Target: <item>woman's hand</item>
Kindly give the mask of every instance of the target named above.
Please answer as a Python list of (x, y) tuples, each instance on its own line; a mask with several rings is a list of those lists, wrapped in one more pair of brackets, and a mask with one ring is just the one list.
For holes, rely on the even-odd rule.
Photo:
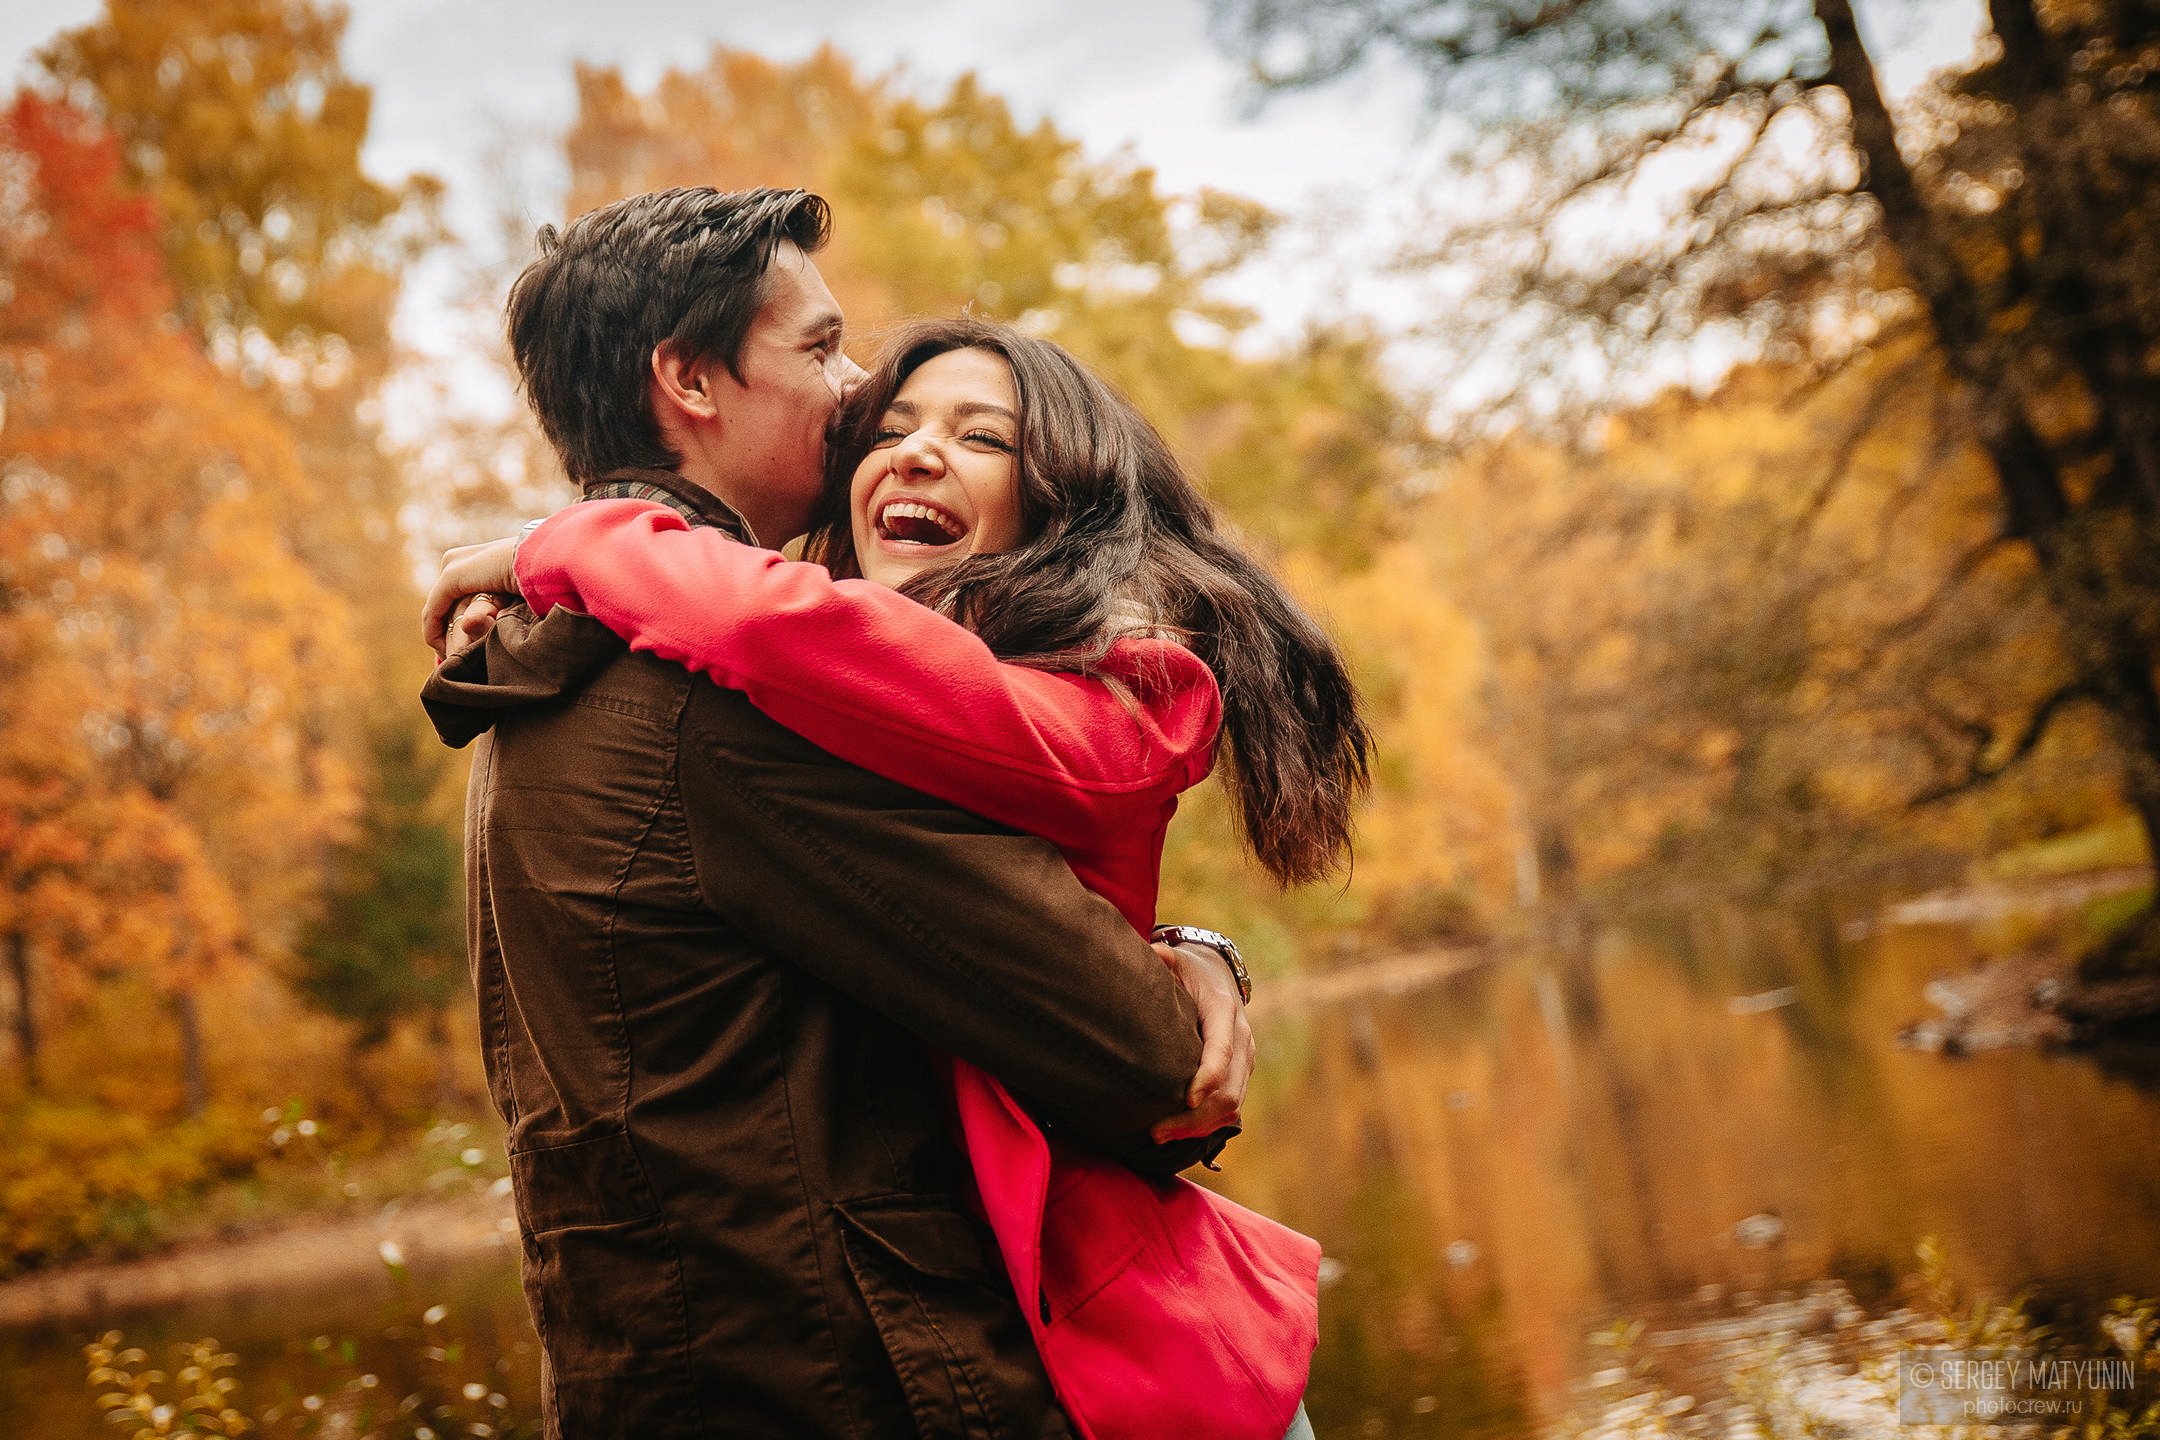
[(1209, 1135), (1227, 1125), (1239, 1123), (1242, 1101), (1255, 1064), (1255, 1043), (1236, 982), (1222, 956), (1207, 947), (1191, 944), (1174, 948), (1160, 944), (1154, 947), (1193, 999), (1198, 1011), (1203, 1047), (1201, 1066), (1187, 1093), (1188, 1111), (1156, 1123), (1150, 1134), (1157, 1143)]
[(485, 593), (466, 597), (460, 602), (447, 632), (444, 663), (454, 660), (471, 648), (483, 642), (502, 611), (515, 602), (516, 597)]
[[(423, 611), (423, 638), (441, 659), (468, 647), (462, 644), (446, 652), (446, 638), (452, 613), (467, 596), (516, 597), (519, 592), (513, 569), (517, 540), (509, 538), (482, 544), (450, 548), (444, 554), (442, 568), (429, 593)], [(459, 612), (460, 625), (471, 611)], [(491, 625), (493, 616), (491, 611), (486, 618)], [(487, 630), (484, 625), (479, 632), (483, 637)]]

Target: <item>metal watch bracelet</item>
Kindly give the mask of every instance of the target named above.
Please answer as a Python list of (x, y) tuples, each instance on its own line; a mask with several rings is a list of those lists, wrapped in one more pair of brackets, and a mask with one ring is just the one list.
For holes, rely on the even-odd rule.
[(526, 541), (550, 516), (543, 516), (529, 520), (522, 525), (514, 537), (510, 568), (512, 579), (512, 594), (518, 593), (516, 587), (516, 565), (519, 554)]
[(1228, 937), (1218, 932), (1195, 926), (1171, 924), (1156, 927), (1150, 936), (1151, 942), (1175, 947), (1187, 943), (1202, 945), (1217, 952), (1231, 971), (1243, 1003), (1249, 1004), (1252, 991), (1251, 978), (1235, 943)]

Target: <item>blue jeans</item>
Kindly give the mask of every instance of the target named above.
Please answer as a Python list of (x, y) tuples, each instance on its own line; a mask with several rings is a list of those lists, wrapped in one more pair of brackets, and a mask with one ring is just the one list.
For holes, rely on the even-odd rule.
[(1285, 1433), (1284, 1440), (1316, 1440), (1315, 1433), (1304, 1408), (1301, 1403), (1289, 1428)]

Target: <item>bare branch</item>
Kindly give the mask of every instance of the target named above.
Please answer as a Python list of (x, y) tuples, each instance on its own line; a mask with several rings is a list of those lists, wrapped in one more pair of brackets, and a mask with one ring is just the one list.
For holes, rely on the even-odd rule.
[(2067, 706), (2079, 701), (2092, 701), (2098, 698), (2096, 688), (2083, 680), (2064, 685), (2044, 699), (2029, 718), (2016, 744), (2000, 760), (1991, 763), (1984, 759), (1984, 751), (1992, 746), (1995, 737), (1990, 729), (1984, 743), (1978, 745), (1966, 773), (1955, 780), (1932, 787), (1907, 801), (1909, 808), (1918, 808), (1937, 803), (1988, 784), (2001, 776), (2036, 749), (2055, 718)]
[(1962, 588), (1980, 573), (1993, 558), (2011, 548), (2016, 542), (2009, 535), (1997, 534), (1970, 551), (1953, 566), (1935, 592), (1907, 615), (1889, 623), (1875, 633), (1878, 643), (1895, 643), (1909, 638), (1924, 628)]
[(1901, 363), (1870, 393), (1851, 422), (1842, 428), (1831, 448), (1822, 477), (1784, 534), (1773, 538), (1773, 551), (1803, 549), (1814, 534), (1817, 524), (1850, 473), (1859, 448), (1873, 432), (1892, 402), (1904, 395), (1927, 368), (1925, 355), (1913, 357)]

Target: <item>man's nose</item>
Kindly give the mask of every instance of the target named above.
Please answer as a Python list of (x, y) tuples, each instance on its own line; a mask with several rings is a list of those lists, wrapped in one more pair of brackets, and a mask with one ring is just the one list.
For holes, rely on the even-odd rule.
[(844, 353), (840, 356), (841, 392), (843, 398), (853, 393), (867, 377), (867, 372)]

